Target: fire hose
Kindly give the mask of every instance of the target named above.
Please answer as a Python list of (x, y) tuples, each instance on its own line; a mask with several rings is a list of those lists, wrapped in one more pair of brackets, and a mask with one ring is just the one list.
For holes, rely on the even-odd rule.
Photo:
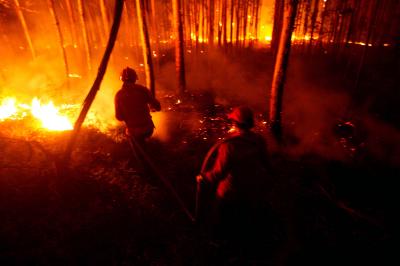
[(194, 222), (196, 221), (195, 217), (194, 217), (176, 191), (169, 180), (163, 175), (150, 158), (137, 141), (132, 135), (129, 139), (129, 143), (132, 150), (133, 154), (137, 159), (140, 154), (145, 161), (151, 169), (158, 177), (169, 191), (170, 191), (172, 195), (175, 199), (182, 210), (191, 221)]

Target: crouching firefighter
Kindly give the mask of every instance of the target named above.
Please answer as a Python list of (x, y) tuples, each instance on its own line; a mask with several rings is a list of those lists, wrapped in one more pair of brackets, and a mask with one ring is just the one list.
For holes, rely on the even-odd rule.
[(135, 140), (138, 144), (143, 144), (147, 138), (151, 137), (155, 128), (149, 111), (161, 111), (160, 101), (156, 100), (149, 89), (136, 83), (138, 77), (134, 69), (128, 67), (122, 70), (120, 78), (123, 83), (122, 88), (115, 94), (115, 116), (120, 121), (124, 121), (126, 125), (126, 131), (127, 135)]
[[(213, 206), (214, 214), (211, 219), (212, 234), (216, 237), (241, 243), (249, 241), (245, 238), (254, 235), (249, 231), (254, 230), (262, 208), (266, 200), (264, 199), (266, 190), (268, 176), (267, 169), (268, 162), (266, 142), (262, 136), (252, 131), (254, 124), (254, 119), (252, 110), (245, 106), (235, 108), (228, 116), (233, 125), (231, 136), (213, 146), (207, 155), (204, 161), (201, 172), (197, 177), (198, 187), (200, 190), (204, 187), (214, 187), (214, 191), (215, 198)], [(197, 216), (204, 214), (205, 207), (196, 206)], [(204, 202), (199, 196), (196, 200)]]

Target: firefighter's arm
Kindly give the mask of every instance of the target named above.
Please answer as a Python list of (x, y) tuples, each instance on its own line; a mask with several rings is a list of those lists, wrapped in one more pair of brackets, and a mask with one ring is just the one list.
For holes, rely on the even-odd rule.
[(148, 94), (148, 103), (152, 112), (159, 111), (161, 111), (161, 105), (159, 101), (154, 97), (150, 90), (146, 89), (148, 90), (146, 90)]
[(151, 110), (151, 111), (155, 112), (153, 111), (161, 111), (161, 105), (159, 101), (153, 97), (152, 97), (149, 103)]
[(213, 166), (210, 170), (203, 173), (201, 173), (201, 175), (205, 181), (207, 181), (213, 183), (219, 182), (221, 180), (225, 177), (229, 169), (229, 162), (230, 146), (228, 143), (224, 143), (219, 147), (217, 157)]

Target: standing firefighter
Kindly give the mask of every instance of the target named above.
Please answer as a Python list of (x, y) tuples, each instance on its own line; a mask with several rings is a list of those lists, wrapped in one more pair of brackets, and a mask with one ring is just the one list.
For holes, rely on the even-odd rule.
[(128, 67), (122, 70), (120, 78), (123, 82), (122, 88), (117, 93), (115, 97), (115, 116), (120, 121), (124, 121), (127, 127), (127, 134), (135, 139), (138, 143), (142, 143), (153, 134), (154, 128), (154, 124), (149, 111), (160, 111), (161, 109), (160, 103), (154, 97), (148, 88), (135, 83), (138, 79), (137, 75), (134, 69)]
[[(204, 162), (202, 171), (197, 177), (197, 182), (204, 185), (208, 184), (215, 187), (215, 201), (214, 232), (216, 237), (241, 245), (250, 241), (254, 242), (254, 234), (258, 227), (255, 225), (260, 224), (262, 213), (264, 209), (265, 197), (267, 186), (267, 166), (268, 162), (267, 155), (266, 142), (262, 136), (250, 130), (255, 126), (252, 109), (242, 106), (234, 109), (228, 117), (232, 122), (234, 129), (231, 136), (214, 146), (215, 152), (209, 152)], [(213, 153), (215, 154), (215, 158), (212, 162), (211, 158)]]

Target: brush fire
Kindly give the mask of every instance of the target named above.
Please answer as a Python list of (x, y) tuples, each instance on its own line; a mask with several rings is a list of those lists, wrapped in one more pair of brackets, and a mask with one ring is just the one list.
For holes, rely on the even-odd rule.
[(26, 119), (30, 117), (36, 120), (37, 127), (47, 130), (56, 131), (64, 131), (73, 129), (73, 125), (70, 118), (65, 114), (76, 108), (76, 106), (70, 105), (62, 105), (59, 107), (55, 106), (52, 101), (47, 102), (49, 103), (43, 104), (37, 97), (33, 98), (30, 104), (23, 103), (19, 103), (15, 98), (7, 97), (1, 101), (0, 110), (0, 121), (11, 120), (19, 120)]
[(396, 182), (400, 174), (399, 54), (398, 37), (400, 33), (400, 1), (390, 0), (79, 0), (0, 0), (0, 265), (311, 265), (391, 265), (397, 257), (395, 241), (398, 188)]

